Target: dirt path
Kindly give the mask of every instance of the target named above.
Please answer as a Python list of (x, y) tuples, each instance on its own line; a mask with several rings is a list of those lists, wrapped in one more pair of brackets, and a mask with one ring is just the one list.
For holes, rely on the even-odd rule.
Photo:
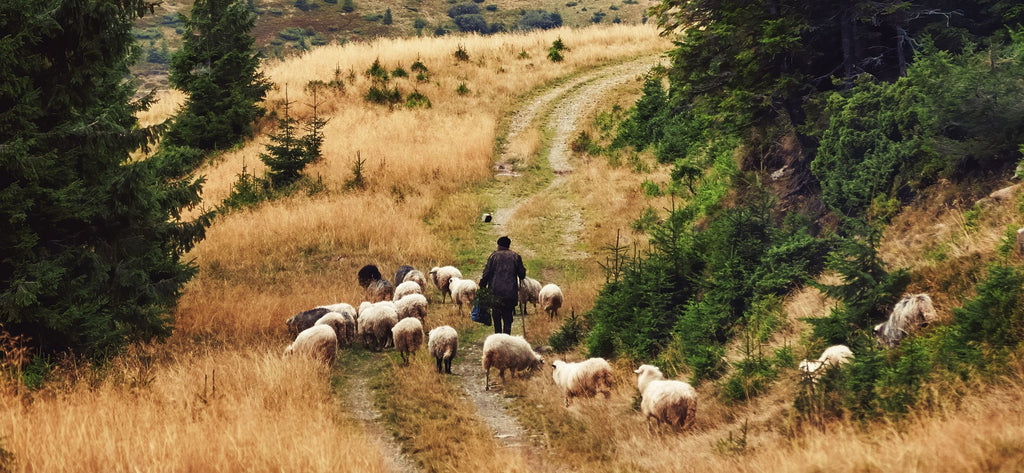
[(362, 423), (365, 430), (370, 436), (376, 447), (382, 454), (385, 460), (385, 465), (391, 473), (417, 473), (421, 472), (415, 461), (403, 453), (400, 446), (381, 424), (381, 414), (374, 405), (370, 388), (367, 381), (370, 374), (363, 371), (363, 373), (354, 373), (348, 376), (348, 383), (347, 396), (344, 401), (349, 412)]
[[(553, 217), (564, 231), (562, 241), (558, 243), (566, 258), (582, 258), (588, 255), (574, 251), (577, 236), (584, 226), (582, 214), (560, 189), (566, 182), (566, 176), (572, 173), (573, 167), (570, 161), (569, 143), (582, 118), (587, 117), (602, 97), (615, 87), (635, 78), (661, 60), (657, 57), (647, 57), (585, 73), (535, 98), (516, 113), (510, 121), (502, 152), (497, 161), (496, 172), (499, 176), (519, 176), (513, 163), (525, 162), (523, 157), (514, 155), (514, 144), (522, 132), (534, 125), (554, 131), (547, 158), (555, 177), (546, 187), (534, 195), (550, 194), (561, 201), (559, 206), (570, 210)], [(530, 464), (540, 466), (543, 459), (543, 439), (531, 436), (508, 411), (508, 400), (498, 391), (483, 391), (485, 374), (480, 363), (482, 348), (482, 341), (459, 350), (464, 353), (452, 370), (459, 375), (468, 396), (473, 402), (479, 414), (502, 444), (510, 448), (518, 448)], [(495, 200), (501, 207), (493, 212), (493, 232), (496, 237), (505, 233), (507, 224), (515, 217), (516, 210), (535, 195), (524, 196), (501, 195), (500, 190)], [(535, 253), (531, 248), (519, 247), (520, 253)], [(549, 458), (542, 470), (549, 470), (553, 466)], [(539, 118), (543, 118), (543, 123), (536, 123)]]
[[(566, 176), (574, 171), (569, 159), (570, 155), (569, 146), (575, 132), (580, 126), (580, 119), (587, 116), (599, 102), (611, 89), (639, 76), (661, 61), (659, 56), (643, 58), (583, 74), (537, 97), (513, 116), (510, 122), (501, 155), (497, 158), (496, 171), (499, 176), (518, 176), (513, 164), (525, 160), (513, 152), (514, 144), (522, 132), (535, 122), (542, 111), (551, 110), (544, 123), (536, 125), (549, 129), (553, 132), (547, 158), (555, 177), (540, 194), (554, 192), (566, 183)], [(562, 244), (565, 255), (570, 258), (583, 258), (589, 256), (573, 250), (576, 240), (575, 235), (583, 229), (583, 218), (578, 208), (566, 201), (568, 211), (561, 217), (561, 226), (565, 231)], [(496, 236), (507, 233), (506, 226), (512, 219), (517, 210), (533, 196), (514, 197), (510, 196), (498, 196), (497, 200), (504, 205), (493, 212), (493, 232)], [(526, 253), (531, 253), (531, 249), (523, 248)]]

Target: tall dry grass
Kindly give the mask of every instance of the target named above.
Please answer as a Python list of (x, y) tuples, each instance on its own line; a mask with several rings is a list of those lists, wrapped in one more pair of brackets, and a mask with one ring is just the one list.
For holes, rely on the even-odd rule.
[(282, 359), (275, 345), (264, 343), (237, 350), (205, 346), (158, 346), (117, 359), (103, 378), (97, 378), (93, 367), (74, 367), (58, 372), (64, 381), (24, 398), (3, 396), (0, 417), (3, 447), (15, 455), (12, 471), (91, 472), (104, 471), (386, 471), (380, 452), (360, 447), (370, 442), (345, 414), (331, 394), (329, 369), (296, 358)]

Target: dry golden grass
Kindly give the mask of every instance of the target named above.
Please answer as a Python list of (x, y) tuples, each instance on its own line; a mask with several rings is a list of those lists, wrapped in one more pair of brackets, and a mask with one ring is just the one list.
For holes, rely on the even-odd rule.
[(185, 345), (152, 347), (145, 353), (132, 353), (118, 360), (103, 380), (90, 380), (92, 367), (78, 367), (59, 373), (68, 384), (53, 386), (21, 399), (4, 396), (0, 421), (4, 447), (15, 455), (15, 471), (93, 472), (98, 471), (386, 471), (379, 452), (362, 448), (369, 440), (343, 413), (330, 391), (329, 369), (300, 359), (281, 359), (277, 345), (264, 343), (237, 350)]

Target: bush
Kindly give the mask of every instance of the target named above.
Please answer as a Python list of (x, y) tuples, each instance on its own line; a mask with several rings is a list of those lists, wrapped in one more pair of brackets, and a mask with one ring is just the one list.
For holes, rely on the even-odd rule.
[(415, 92), (410, 93), (406, 99), (406, 107), (411, 108), (431, 108), (432, 106), (430, 100), (426, 96), (422, 94), (417, 91), (413, 91)]
[(549, 12), (542, 10), (529, 10), (524, 13), (518, 22), (519, 29), (526, 31), (534, 29), (550, 29), (562, 26), (562, 18), (560, 14), (556, 12)]
[(484, 9), (490, 12), (495, 12), (498, 10), (498, 6), (494, 4), (488, 4)]
[(462, 62), (468, 62), (470, 58), (467, 51), (463, 45), (459, 44), (456, 50), (453, 55), (456, 60)]
[(465, 14), (454, 17), (454, 22), (461, 32), (468, 33), (476, 33), (485, 34), (490, 32), (487, 22), (481, 14)]
[(470, 91), (467, 85), (463, 82), (464, 83), (460, 83), (456, 90), (456, 92), (458, 95), (462, 96), (466, 95), (470, 93)]
[(414, 19), (413, 24), (413, 28), (417, 30), (418, 31), (428, 26), (428, 22), (424, 19), (420, 17), (418, 17)]
[(402, 101), (402, 94), (396, 87), (392, 88), (389, 88), (385, 85), (374, 85), (369, 88), (367, 94), (363, 97), (366, 101), (382, 105), (394, 106)]
[(553, 334), (549, 338), (549, 343), (554, 350), (558, 353), (564, 353), (571, 350), (579, 344), (584, 338), (586, 330), (585, 324), (583, 318), (578, 316), (574, 311)]
[(354, 11), (356, 7), (353, 0), (343, 0), (341, 10), (346, 13), (350, 13)]
[(480, 9), (477, 5), (470, 3), (463, 3), (461, 4), (455, 5), (449, 8), (447, 12), (448, 16), (454, 19), (459, 16), (463, 15), (478, 14), (480, 13)]

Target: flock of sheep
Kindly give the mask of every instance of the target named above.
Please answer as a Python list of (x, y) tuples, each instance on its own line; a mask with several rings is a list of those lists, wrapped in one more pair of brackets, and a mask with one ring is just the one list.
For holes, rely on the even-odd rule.
[[(428, 352), (435, 358), (438, 373), (451, 373), (451, 363), (458, 350), (458, 332), (447, 324), (435, 328), (424, 338), (424, 323), (427, 313), (426, 276), (410, 266), (401, 266), (395, 276), (397, 287), (382, 277), (378, 269), (370, 264), (359, 271), (358, 278), (367, 298), (358, 308), (345, 303), (326, 305), (302, 312), (288, 319), (286, 323), (295, 340), (284, 351), (285, 355), (299, 354), (332, 363), (340, 346), (345, 347), (357, 340), (374, 351), (393, 346), (404, 362), (426, 342)], [(644, 364), (634, 371), (641, 396), (641, 411), (651, 429), (651, 420), (659, 429), (665, 424), (677, 430), (688, 428), (694, 421), (697, 404), (697, 391), (684, 381), (666, 379), (658, 367)], [(610, 397), (613, 384), (613, 369), (603, 358), (591, 358), (581, 362), (554, 361), (552, 376), (555, 384), (564, 391), (566, 408), (578, 397), (592, 398), (599, 394)], [(482, 363), (485, 374), (485, 391), (490, 388), (490, 369), (496, 369), (504, 384), (505, 372), (533, 371), (543, 366), (544, 360), (523, 337), (504, 334), (492, 334), (483, 343)], [(875, 334), (881, 344), (892, 347), (908, 333), (935, 320), (935, 312), (928, 294), (907, 295), (896, 305), (889, 320), (875, 327)], [(462, 310), (462, 304), (472, 305), (479, 287), (472, 279), (464, 279), (460, 270), (452, 266), (432, 268), (428, 277), (442, 294), (442, 303), (449, 297)], [(555, 318), (564, 296), (556, 284), (542, 285), (527, 277), (520, 286), (520, 307), (524, 314), (529, 301)], [(846, 345), (836, 345), (826, 349), (817, 360), (803, 360), (799, 365), (799, 371), (814, 382), (825, 369), (849, 362), (855, 356)]]

